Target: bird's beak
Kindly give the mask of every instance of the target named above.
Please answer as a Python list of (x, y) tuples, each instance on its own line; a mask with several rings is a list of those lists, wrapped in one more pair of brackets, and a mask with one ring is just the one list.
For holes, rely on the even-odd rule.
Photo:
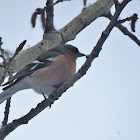
[(77, 55), (77, 57), (82, 57), (87, 55), (84, 54), (79, 52)]

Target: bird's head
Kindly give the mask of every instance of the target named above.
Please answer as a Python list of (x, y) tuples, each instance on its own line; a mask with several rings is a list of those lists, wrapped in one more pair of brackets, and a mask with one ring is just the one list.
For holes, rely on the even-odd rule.
[(60, 52), (65, 55), (71, 58), (71, 54), (75, 56), (76, 58), (86, 56), (86, 55), (82, 53), (74, 46), (67, 44), (62, 44), (64, 45), (60, 45), (55, 48), (59, 49)]

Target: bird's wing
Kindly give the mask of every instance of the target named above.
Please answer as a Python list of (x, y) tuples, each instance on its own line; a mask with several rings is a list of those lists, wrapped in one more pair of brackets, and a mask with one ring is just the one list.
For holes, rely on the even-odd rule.
[(8, 85), (4, 88), (2, 89), (5, 90), (10, 87), (17, 83), (18, 82), (23, 78), (26, 76), (30, 75), (34, 72), (42, 68), (50, 66), (53, 62), (53, 59), (60, 55), (61, 55), (61, 53), (52, 51), (47, 51), (45, 52), (41, 55), (34, 61), (31, 63), (27, 65), (22, 69), (16, 73), (16, 75), (9, 79), (10, 80), (1, 86), (3, 86)]

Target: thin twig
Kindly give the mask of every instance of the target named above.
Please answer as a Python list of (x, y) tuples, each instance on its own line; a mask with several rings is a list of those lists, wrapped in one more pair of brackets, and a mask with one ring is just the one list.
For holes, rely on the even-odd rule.
[(46, 20), (45, 17), (46, 19), (46, 14), (45, 13), (46, 7), (44, 7), (42, 11), (41, 17), (41, 21), (43, 30), (45, 29), (46, 24)]
[(134, 33), (135, 31), (135, 26), (136, 22), (138, 19), (138, 17), (136, 13), (131, 16), (124, 19), (118, 21), (119, 24), (123, 23), (127, 21), (131, 21), (131, 25), (130, 23), (131, 27), (131, 29)]
[(97, 57), (102, 49), (102, 47), (105, 41), (109, 35), (111, 31), (115, 25), (120, 14), (123, 9), (127, 4), (131, 0), (126, 0), (121, 4), (121, 8), (117, 10), (112, 18), (112, 19), (107, 27), (103, 32), (99, 40), (89, 56), (87, 58), (86, 62), (84, 64), (74, 76), (74, 77), (65, 83), (63, 84), (55, 91), (48, 97), (49, 98), (42, 101), (42, 102), (38, 104), (36, 108), (31, 109), (31, 111), (23, 117), (19, 118), (8, 124), (4, 127), (1, 129), (0, 134), (0, 138), (5, 138), (9, 133), (13, 131), (19, 126), (23, 124), (26, 124), (33, 118), (43, 110), (47, 107), (49, 106), (57, 99), (69, 88), (78, 80), (84, 75), (85, 75), (87, 71), (91, 65), (92, 61)]
[[(128, 36), (129, 37), (140, 47), (140, 40), (133, 34), (125, 27), (122, 25), (118, 23), (115, 25), (119, 30), (120, 28), (120, 32), (121, 30), (123, 34)], [(110, 12), (109, 14), (104, 17), (106, 17), (111, 20), (112, 18), (112, 16)]]
[[(10, 108), (10, 102), (11, 98), (9, 98), (6, 103), (6, 105), (4, 113), (4, 118), (2, 122), (2, 126), (3, 128), (6, 124), (7, 125), (8, 120), (9, 116)], [(1, 55), (0, 56), (3, 60), (3, 66), (6, 70), (7, 66), (7, 62), (5, 56), (5, 54), (4, 51), (5, 53), (4, 49), (2, 49), (1, 45), (3, 44), (2, 39), (2, 37), (0, 37), (0, 49)], [(9, 71), (9, 70), (8, 69), (8, 71)], [(4, 77), (4, 79), (5, 79), (5, 78)]]
[(2, 41), (2, 37), (0, 37), (0, 49), (1, 55), (0, 56), (3, 60), (3, 67), (6, 68), (7, 64), (6, 59), (4, 53), (4, 49), (1, 48), (3, 47), (1, 47), (3, 43)]
[[(13, 56), (9, 61), (8, 63), (7, 63), (4, 53), (4, 49), (2, 49), (1, 45), (3, 44), (1, 42), (2, 38), (0, 38), (0, 46), (1, 56), (3, 60), (3, 65), (5, 69), (5, 71), (2, 77), (2, 80), (0, 82), (2, 85), (2, 81), (3, 82), (5, 78), (7, 73), (8, 73), (10, 79), (11, 76), (12, 78), (12, 68), (11, 70), (10, 66), (14, 58), (22, 49), (26, 42), (27, 41), (23, 41), (23, 44), (22, 42), (16, 50)], [(10, 109), (11, 98), (9, 98), (6, 103), (6, 105), (4, 113), (4, 118), (2, 122), (2, 127), (5, 127), (3, 126), (7, 125), (9, 115)]]
[(0, 86), (2, 84), (6, 76), (6, 75), (8, 72), (10, 68), (11, 64), (13, 61), (15, 57), (22, 49), (26, 42), (26, 40), (24, 40), (19, 46), (16, 50), (13, 56), (13, 57), (10, 58), (8, 63), (5, 65), (7, 65), (4, 73), (2, 76), (2, 78), (0, 82)]
[(58, 0), (52, 4), (55, 5), (61, 2), (67, 1), (71, 1), (69, 0)]
[(127, 28), (120, 24), (118, 24), (115, 26), (119, 28), (117, 29), (121, 29), (119, 30), (122, 31), (123, 34), (128, 36), (129, 37), (140, 47), (140, 41), (135, 35), (130, 32)]
[(5, 127), (3, 126), (7, 125), (9, 115), (10, 109), (11, 97), (8, 99), (7, 100), (4, 114), (4, 118), (2, 123), (2, 127)]
[(54, 3), (52, 4), (55, 5), (59, 3), (65, 1), (63, 0), (58, 0)]

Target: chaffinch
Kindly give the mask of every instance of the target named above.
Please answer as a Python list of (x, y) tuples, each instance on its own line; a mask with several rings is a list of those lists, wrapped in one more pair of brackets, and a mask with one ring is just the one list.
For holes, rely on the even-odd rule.
[(21, 90), (32, 88), (35, 92), (45, 95), (47, 98), (54, 90), (55, 92), (56, 88), (66, 81), (76, 73), (76, 59), (79, 57), (85, 56), (84, 54), (80, 53), (78, 49), (75, 47), (71, 45), (66, 44), (64, 45), (60, 45), (53, 48), (41, 54), (36, 60), (29, 64), (24, 67), (24, 68), (17, 72), (15, 76), (14, 76), (7, 82), (2, 86), (7, 86), (2, 89), (4, 90), (0, 95), (0, 103), (1, 103), (11, 97), (12, 95)]

